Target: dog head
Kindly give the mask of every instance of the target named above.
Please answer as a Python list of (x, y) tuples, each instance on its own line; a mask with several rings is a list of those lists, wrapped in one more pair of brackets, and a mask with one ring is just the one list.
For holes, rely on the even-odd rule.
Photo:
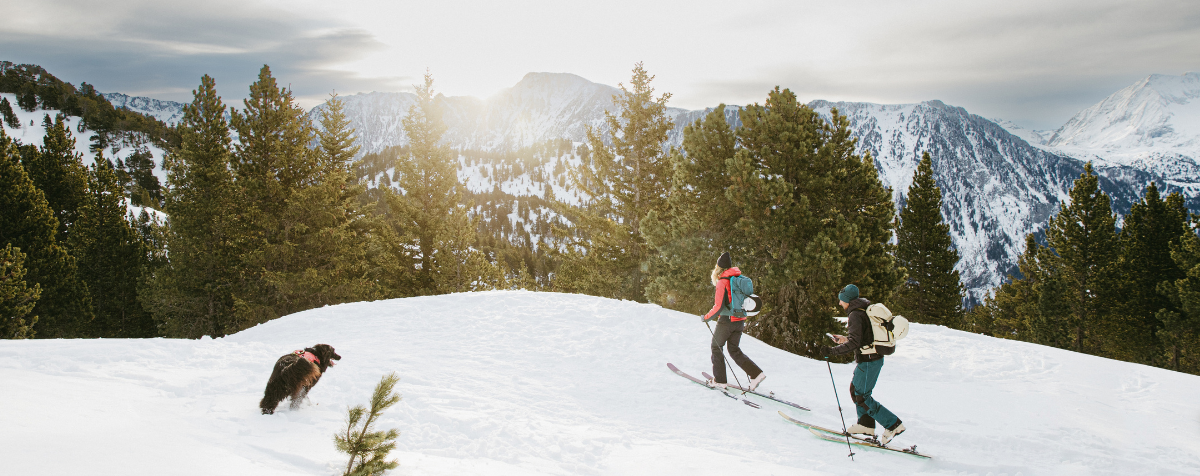
[(305, 350), (311, 352), (319, 358), (318, 362), (321, 372), (324, 372), (327, 368), (335, 365), (334, 360), (340, 360), (341, 356), (337, 354), (332, 346), (325, 344), (318, 344)]

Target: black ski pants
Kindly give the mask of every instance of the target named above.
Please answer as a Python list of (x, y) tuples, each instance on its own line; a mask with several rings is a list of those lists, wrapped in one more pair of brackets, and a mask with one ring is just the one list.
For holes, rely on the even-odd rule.
[(739, 345), (741, 335), (745, 325), (744, 321), (731, 322), (729, 316), (720, 316), (716, 328), (713, 332), (713, 338), (711, 344), (714, 381), (718, 383), (727, 383), (726, 365), (722, 348), (726, 348), (734, 362), (752, 378), (757, 377), (762, 371), (755, 363), (740, 350)]

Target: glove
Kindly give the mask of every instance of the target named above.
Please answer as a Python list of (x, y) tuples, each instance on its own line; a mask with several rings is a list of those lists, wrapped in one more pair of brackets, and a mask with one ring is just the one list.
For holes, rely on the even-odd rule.
[(822, 346), (820, 350), (820, 355), (825, 359), (829, 359), (832, 349), (831, 347), (823, 346)]
[(706, 323), (710, 321), (712, 319), (705, 315), (700, 315), (702, 322)]

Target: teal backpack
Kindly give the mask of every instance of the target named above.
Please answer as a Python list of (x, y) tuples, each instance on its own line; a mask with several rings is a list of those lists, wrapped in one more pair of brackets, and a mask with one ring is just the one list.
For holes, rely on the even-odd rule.
[(729, 282), (731, 298), (730, 306), (733, 316), (744, 317), (757, 315), (761, 309), (761, 300), (754, 292), (754, 287), (752, 279), (744, 276), (732, 276), (727, 278)]

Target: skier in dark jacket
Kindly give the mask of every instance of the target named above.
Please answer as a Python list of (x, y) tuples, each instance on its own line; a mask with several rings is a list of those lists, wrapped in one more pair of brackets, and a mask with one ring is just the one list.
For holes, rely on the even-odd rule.
[(873, 398), (872, 393), (884, 362), (884, 356), (874, 352), (874, 335), (870, 319), (865, 310), (872, 302), (859, 296), (859, 290), (856, 285), (849, 284), (838, 295), (839, 303), (848, 313), (848, 336), (834, 335), (833, 339), (837, 346), (825, 349), (826, 355), (837, 355), (854, 352), (857, 365), (854, 372), (850, 389), (852, 398), (856, 405), (858, 420), (848, 431), (852, 434), (861, 434), (874, 437), (876, 421), (885, 427), (880, 443), (885, 444), (906, 430), (899, 418)]
[(735, 316), (731, 306), (732, 294), (728, 277), (742, 275), (737, 267), (732, 267), (730, 254), (726, 252), (720, 256), (711, 274), (711, 281), (716, 288), (713, 308), (701, 318), (705, 322), (717, 318), (717, 325), (711, 343), (711, 348), (714, 379), (708, 384), (721, 388), (727, 388), (727, 378), (724, 355), (721, 347), (726, 347), (733, 361), (750, 376), (749, 389), (754, 391), (765, 378), (765, 373), (748, 357), (739, 348), (740, 338), (745, 325), (745, 317)]

